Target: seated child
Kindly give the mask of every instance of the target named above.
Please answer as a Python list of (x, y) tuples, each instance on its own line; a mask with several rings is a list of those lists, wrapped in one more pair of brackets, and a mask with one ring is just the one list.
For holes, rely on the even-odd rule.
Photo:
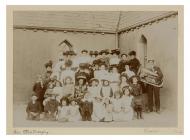
[(142, 114), (143, 106), (144, 102), (143, 101), (142, 90), (141, 86), (138, 82), (138, 78), (137, 76), (133, 76), (132, 78), (131, 76), (132, 84), (130, 85), (132, 89), (132, 95), (134, 96), (133, 103), (133, 107), (135, 111), (137, 114), (137, 119), (143, 119)]
[(123, 117), (123, 121), (129, 121), (133, 119), (133, 114), (134, 116), (133, 111), (132, 104), (133, 98), (131, 90), (129, 86), (125, 86), (124, 88), (123, 86), (123, 90), (122, 103)]
[(81, 120), (81, 116), (79, 110), (79, 106), (78, 106), (76, 101), (74, 100), (72, 100), (69, 106), (69, 114), (70, 112), (68, 121), (73, 122), (80, 121)]
[(103, 98), (112, 98), (113, 96), (113, 91), (109, 84), (109, 81), (105, 79), (102, 80), (103, 84), (100, 90), (100, 96)]
[(105, 112), (104, 122), (109, 122), (113, 121), (113, 113), (112, 115), (113, 109), (113, 105), (110, 100), (109, 98), (105, 98), (104, 102)]
[(93, 111), (93, 102), (90, 96), (89, 97), (89, 93), (87, 93), (83, 96), (85, 97), (79, 101), (79, 110), (82, 117), (82, 121), (91, 121), (92, 120), (91, 116)]
[(26, 109), (27, 115), (27, 119), (32, 120), (40, 120), (41, 106), (40, 102), (38, 101), (37, 100), (37, 96), (36, 95), (32, 95), (31, 100), (28, 104)]
[(50, 98), (45, 101), (47, 102), (44, 102), (44, 106), (45, 116), (45, 121), (46, 119), (49, 120), (56, 120), (56, 118), (58, 110), (59, 102), (56, 100), (56, 96), (54, 95), (50, 95)]
[(69, 121), (69, 116), (70, 112), (68, 104), (68, 99), (63, 97), (61, 100), (61, 104), (58, 108), (58, 113), (57, 118), (59, 122), (65, 122)]
[(103, 122), (104, 120), (105, 115), (104, 112), (105, 114), (105, 109), (103, 105), (102, 98), (98, 97), (95, 97), (93, 101), (93, 107), (92, 120), (98, 122)]
[(88, 86), (88, 90), (89, 94), (92, 98), (96, 97), (100, 97), (100, 88), (98, 79), (97, 79), (94, 78), (90, 80), (91, 86)]
[(116, 121), (122, 121), (123, 119), (122, 113), (123, 115), (122, 110), (122, 104), (121, 95), (119, 91), (118, 91), (114, 93), (115, 98), (112, 100), (113, 108), (113, 120)]

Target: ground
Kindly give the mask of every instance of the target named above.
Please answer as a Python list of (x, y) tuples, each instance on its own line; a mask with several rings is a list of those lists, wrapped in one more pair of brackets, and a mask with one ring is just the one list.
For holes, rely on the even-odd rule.
[(160, 114), (154, 113), (156, 112), (148, 113), (143, 113), (143, 118), (145, 118), (140, 120), (136, 119), (135, 119), (129, 122), (87, 122), (89, 121), (85, 122), (81, 121), (82, 122), (66, 122), (62, 123), (54, 121), (32, 121), (26, 120), (26, 114), (25, 110), (26, 108), (26, 104), (14, 104), (14, 127), (176, 127), (177, 125), (177, 117), (175, 112), (171, 110), (167, 109), (161, 109), (161, 113)]

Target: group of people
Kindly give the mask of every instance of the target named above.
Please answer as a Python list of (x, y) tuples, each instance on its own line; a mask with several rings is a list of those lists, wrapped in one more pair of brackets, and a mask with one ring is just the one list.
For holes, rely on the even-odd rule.
[[(71, 50), (62, 52), (59, 62), (55, 63), (51, 61), (45, 64), (46, 72), (38, 76), (37, 80), (33, 86), (33, 93), (26, 109), (28, 120), (56, 120), (62, 122), (91, 121), (100, 122), (123, 121), (129, 121), (135, 118), (139, 119), (143, 119), (143, 115), (142, 112), (146, 111), (151, 112), (155, 111), (159, 113), (160, 111), (160, 103), (159, 92), (160, 88), (155, 86), (143, 83), (139, 74), (139, 70), (141, 66), (140, 62), (136, 57), (136, 52), (132, 51), (127, 54), (120, 54), (120, 49), (116, 49), (112, 50), (108, 50), (94, 51), (82, 50), (80, 55)], [(154, 65), (154, 60), (148, 60), (148, 67), (160, 80), (164, 77), (159, 67)], [(144, 96), (146, 94), (148, 98), (146, 103)], [(154, 97), (154, 103), (153, 100), (153, 95)]]

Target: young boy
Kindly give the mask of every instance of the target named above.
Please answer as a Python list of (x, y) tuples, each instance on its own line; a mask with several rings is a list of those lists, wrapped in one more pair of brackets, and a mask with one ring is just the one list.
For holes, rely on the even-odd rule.
[(49, 120), (53, 120), (53, 121), (57, 119), (56, 117), (57, 117), (59, 103), (56, 99), (56, 96), (54, 95), (50, 95), (50, 98), (44, 102), (44, 107), (45, 115), (45, 119)]
[(31, 100), (28, 104), (26, 109), (27, 115), (27, 119), (32, 120), (40, 120), (41, 106), (41, 105), (37, 100), (38, 97), (36, 95), (32, 95)]
[(38, 98), (37, 100), (40, 102), (42, 110), (43, 112), (43, 105), (44, 95), (46, 90), (46, 86), (43, 81), (42, 78), (42, 76), (40, 75), (38, 75), (38, 78), (33, 87), (33, 90)]

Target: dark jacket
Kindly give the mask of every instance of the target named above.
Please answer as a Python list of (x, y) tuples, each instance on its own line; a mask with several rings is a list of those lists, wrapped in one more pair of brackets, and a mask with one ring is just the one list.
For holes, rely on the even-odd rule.
[(37, 100), (33, 105), (32, 101), (30, 101), (27, 106), (26, 111), (27, 113), (31, 112), (40, 113), (41, 111), (41, 106), (39, 102)]
[(128, 62), (130, 70), (134, 72), (136, 75), (139, 69), (140, 65), (140, 64), (139, 60), (137, 58), (133, 58), (135, 59), (132, 59)]

